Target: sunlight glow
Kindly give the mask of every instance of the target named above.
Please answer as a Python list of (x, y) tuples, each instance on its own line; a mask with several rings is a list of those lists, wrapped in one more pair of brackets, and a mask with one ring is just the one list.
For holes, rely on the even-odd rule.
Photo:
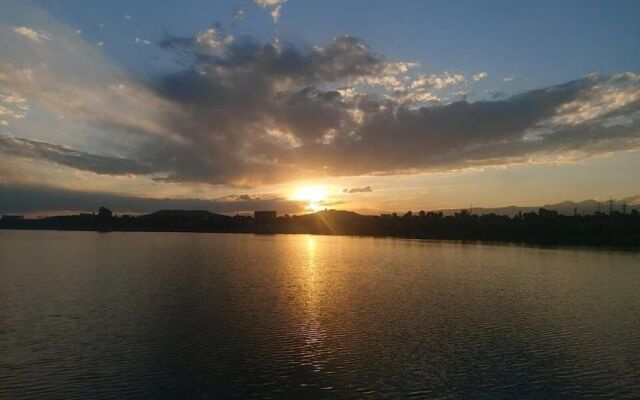
[(291, 198), (297, 201), (307, 202), (306, 208), (312, 211), (318, 211), (324, 208), (322, 203), (327, 199), (328, 193), (326, 188), (322, 186), (317, 186), (307, 186), (301, 187), (295, 190)]

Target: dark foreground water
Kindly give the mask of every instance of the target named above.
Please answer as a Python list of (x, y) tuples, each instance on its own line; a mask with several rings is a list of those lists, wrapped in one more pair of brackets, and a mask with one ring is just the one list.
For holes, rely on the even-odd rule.
[(0, 399), (255, 398), (539, 398), (638, 398), (640, 394), (640, 254), (597, 250), (541, 249), (501, 245), (480, 245), (406, 240), (293, 235), (262, 236), (250, 235), (170, 233), (109, 233), (0, 231)]

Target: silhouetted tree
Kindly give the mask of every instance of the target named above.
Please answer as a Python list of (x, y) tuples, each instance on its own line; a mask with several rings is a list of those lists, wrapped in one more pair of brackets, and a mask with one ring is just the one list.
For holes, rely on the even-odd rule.
[(99, 208), (98, 214), (98, 218), (103, 220), (110, 219), (112, 218), (113, 214), (111, 210), (103, 206)]
[(459, 212), (460, 213), (456, 213), (453, 215), (457, 218), (466, 218), (470, 216), (470, 214), (469, 210), (464, 209)]
[(549, 210), (542, 208), (540, 208), (538, 212), (538, 215), (542, 217), (556, 217), (558, 216), (558, 212), (554, 210)]

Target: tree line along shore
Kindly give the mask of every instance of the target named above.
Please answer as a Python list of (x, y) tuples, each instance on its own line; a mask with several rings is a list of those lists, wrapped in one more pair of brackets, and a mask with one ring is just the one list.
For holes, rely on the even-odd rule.
[(351, 211), (325, 210), (310, 214), (290, 216), (279, 216), (273, 211), (258, 211), (253, 215), (228, 216), (207, 211), (175, 210), (164, 210), (138, 216), (122, 215), (117, 216), (103, 206), (97, 213), (57, 216), (33, 219), (5, 215), (0, 221), (0, 229), (36, 229), (102, 231), (157, 231), (256, 233), (263, 234), (292, 233), (337, 235), (387, 236), (392, 237), (480, 241), (518, 242), (535, 244), (640, 247), (640, 213), (635, 209), (627, 213), (615, 212), (586, 215), (563, 215), (558, 212), (541, 208), (537, 212), (519, 213), (513, 216), (491, 214), (479, 215), (463, 210), (452, 215), (445, 215), (441, 212), (427, 212), (383, 215), (379, 216), (363, 215)]

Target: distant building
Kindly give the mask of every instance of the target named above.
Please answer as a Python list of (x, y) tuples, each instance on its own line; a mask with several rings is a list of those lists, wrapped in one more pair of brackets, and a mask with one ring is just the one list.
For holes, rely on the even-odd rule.
[(20, 221), (24, 220), (24, 216), (22, 215), (2, 215), (2, 216), (1, 220), (10, 222), (13, 221)]
[(254, 213), (255, 223), (260, 225), (269, 224), (275, 222), (277, 218), (277, 212), (275, 211), (255, 211)]

